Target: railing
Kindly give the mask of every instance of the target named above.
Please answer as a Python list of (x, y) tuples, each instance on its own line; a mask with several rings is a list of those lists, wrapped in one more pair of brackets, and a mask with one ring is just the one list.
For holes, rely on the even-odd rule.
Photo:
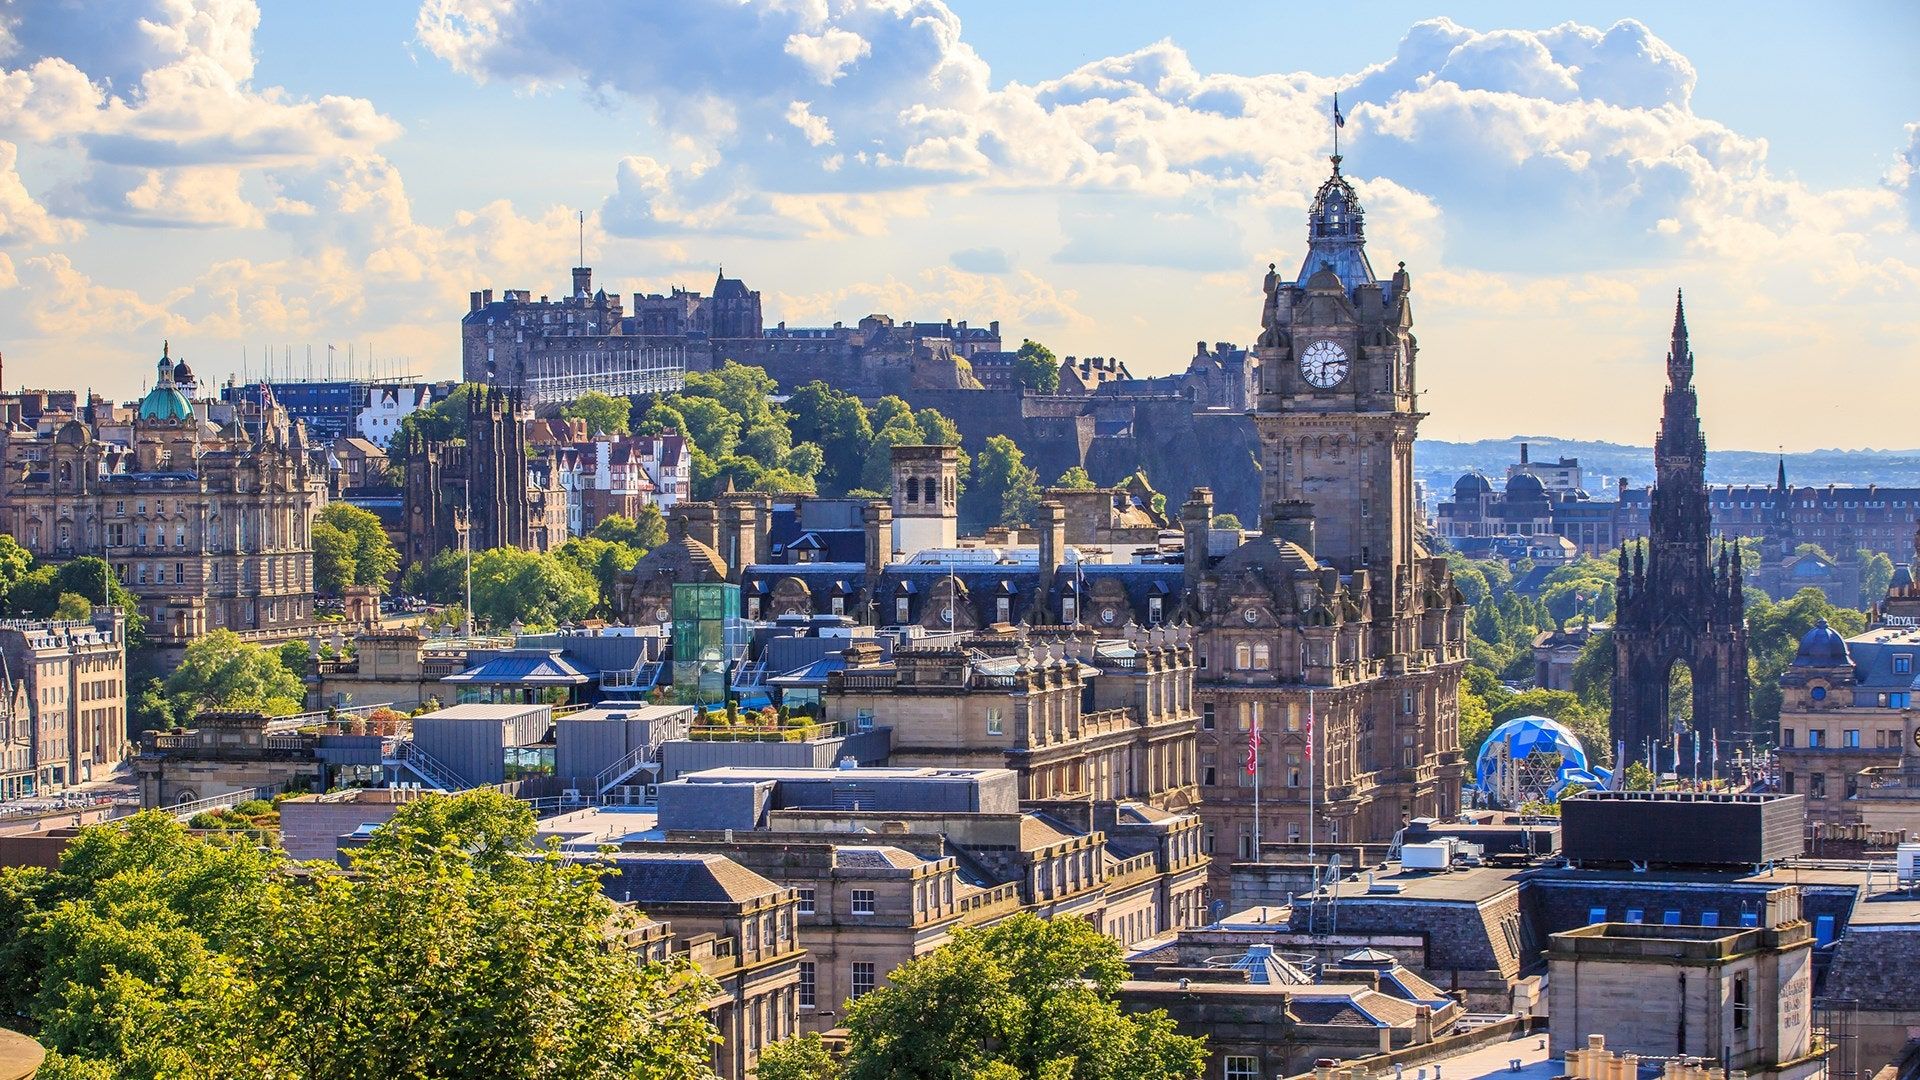
[(651, 745), (642, 745), (636, 747), (620, 759), (597, 774), (594, 783), (595, 795), (603, 795), (610, 789), (650, 765), (657, 769), (658, 765), (654, 763), (655, 747)]
[(1146, 852), (1114, 863), (1106, 884), (1111, 888), (1123, 888), (1156, 877), (1158, 873), (1158, 852)]
[(660, 670), (662, 665), (659, 660), (643, 662), (628, 670), (604, 670), (600, 672), (601, 689), (608, 691), (650, 688), (657, 684)]
[(373, 712), (380, 710), (402, 711), (394, 710), (391, 702), (306, 712), (272, 719), (267, 722), (264, 729), (268, 734), (285, 733), (308, 727), (326, 726), (335, 721), (345, 722), (355, 719), (370, 719)]
[(696, 724), (689, 727), (687, 738), (696, 741), (735, 742), (808, 742), (846, 736), (860, 729), (851, 726), (845, 721), (824, 721), (786, 726)]
[(398, 766), (404, 766), (432, 785), (444, 791), (453, 792), (464, 790), (472, 786), (464, 781), (457, 773), (420, 748), (409, 739), (395, 740), (389, 761)]
[(272, 793), (270, 788), (261, 787), (248, 789), (191, 801), (165, 808), (169, 814), (180, 820), (185, 821), (202, 812), (231, 807), (251, 800), (269, 798)]
[(56, 795), (45, 797), (32, 797), (18, 804), (0, 807), (0, 819), (25, 818), (73, 813), (114, 805), (115, 797), (103, 795), (97, 796)]
[(1101, 734), (1127, 729), (1132, 726), (1131, 711), (1122, 708), (1082, 713), (1080, 720), (1081, 735)]
[(840, 676), (840, 686), (842, 690), (853, 692), (880, 691), (891, 691), (895, 686), (897, 678), (894, 672), (874, 672), (868, 673), (842, 672)]

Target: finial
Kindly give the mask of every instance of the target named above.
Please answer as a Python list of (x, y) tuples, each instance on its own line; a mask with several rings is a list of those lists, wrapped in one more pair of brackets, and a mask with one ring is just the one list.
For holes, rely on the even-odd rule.
[(163, 358), (169, 357), (170, 343), (167, 339), (163, 339)]
[(1675, 338), (1684, 338), (1686, 334), (1686, 329), (1684, 313), (1684, 301), (1683, 290), (1676, 289), (1676, 309), (1674, 327)]

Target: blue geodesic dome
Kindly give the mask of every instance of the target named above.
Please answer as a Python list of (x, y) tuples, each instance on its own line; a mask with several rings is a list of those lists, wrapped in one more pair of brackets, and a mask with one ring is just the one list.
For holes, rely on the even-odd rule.
[(1509, 779), (1512, 775), (1512, 767), (1537, 753), (1558, 753), (1561, 759), (1556, 775), (1540, 794), (1552, 801), (1571, 783), (1600, 788), (1605, 785), (1609, 776), (1608, 770), (1591, 767), (1583, 745), (1571, 731), (1557, 721), (1542, 716), (1524, 716), (1505, 721), (1493, 730), (1479, 752), (1476, 762), (1476, 789), (1484, 795), (1511, 799), (1515, 794), (1510, 790), (1502, 790), (1503, 770)]

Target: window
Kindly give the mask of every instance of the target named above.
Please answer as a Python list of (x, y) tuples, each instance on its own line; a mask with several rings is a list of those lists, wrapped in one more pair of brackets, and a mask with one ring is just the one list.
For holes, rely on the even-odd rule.
[(907, 624), (910, 620), (910, 597), (903, 596), (896, 599), (895, 621), (899, 624)]
[(1269, 646), (1264, 643), (1259, 643), (1254, 646), (1253, 665), (1256, 669), (1265, 670), (1270, 666), (1270, 653)]
[(1701, 926), (1716, 927), (1720, 925), (1720, 913), (1716, 910), (1703, 910), (1701, 914)]
[(1820, 748), (1824, 743), (1824, 730), (1809, 728), (1807, 732), (1807, 746), (1810, 748)]
[(851, 897), (851, 913), (855, 915), (871, 915), (875, 913), (875, 891), (870, 889), (853, 889)]
[(856, 961), (851, 964), (851, 999), (857, 999), (875, 990), (875, 964), (871, 962)]
[(1732, 993), (1732, 1023), (1735, 1031), (1745, 1031), (1750, 1028), (1752, 1010), (1748, 977), (1744, 975), (1736, 975), (1733, 980)]
[(872, 730), (874, 726), (874, 715), (871, 710), (862, 709), (856, 712), (856, 729), (863, 732)]
[(1224, 1059), (1223, 1080), (1259, 1080), (1258, 1058), (1248, 1055), (1229, 1055)]
[(1588, 914), (1588, 920), (1589, 924), (1598, 924), (1607, 922), (1607, 909), (1604, 907), (1590, 907)]
[(1817, 772), (1810, 774), (1808, 796), (1813, 799), (1822, 800), (1826, 799), (1826, 791), (1825, 774)]
[(1630, 908), (1626, 910), (1625, 921), (1630, 924), (1640, 924), (1644, 922), (1644, 913), (1643, 909), (1635, 908)]
[(1150, 624), (1156, 624), (1163, 620), (1163, 599), (1156, 596), (1148, 598), (1148, 616)]
[(1895, 654), (1892, 658), (1894, 674), (1912, 674), (1913, 654)]
[(1000, 736), (1004, 735), (1003, 726), (1003, 719), (999, 709), (995, 708), (990, 708), (987, 713), (986, 720), (986, 733), (990, 736)]
[(797, 900), (797, 909), (800, 914), (814, 914), (816, 910), (815, 905), (815, 889), (811, 887), (796, 888)]
[(1860, 731), (1857, 729), (1844, 729), (1843, 736), (1842, 746), (1848, 748), (1859, 748), (1861, 744), (1860, 739)]
[(1252, 647), (1247, 643), (1238, 643), (1235, 647), (1235, 666), (1237, 670), (1246, 670), (1252, 667)]
[(1204, 702), (1202, 706), (1202, 729), (1208, 731), (1215, 730), (1216, 723), (1215, 706), (1214, 702)]
[(1203, 785), (1211, 787), (1217, 784), (1217, 770), (1215, 766), (1206, 766), (1203, 770)]
[(1078, 624), (1078, 619), (1076, 598), (1069, 596), (1062, 599), (1061, 619), (1064, 624)]
[(1414, 693), (1410, 690), (1405, 690), (1403, 694), (1402, 710), (1404, 715), (1411, 715), (1414, 711)]
[(815, 1007), (816, 982), (815, 963), (811, 961), (802, 961), (799, 965), (798, 1004), (800, 1008), (811, 1009)]
[(832, 596), (829, 603), (830, 614), (837, 616), (841, 616), (845, 614), (845, 599), (841, 596)]
[(1682, 920), (1682, 912), (1677, 909), (1668, 909), (1663, 912), (1663, 925), (1680, 925)]
[(995, 603), (995, 609), (996, 623), (1011, 623), (1010, 598), (1006, 597), (997, 597)]
[(1827, 693), (1827, 687), (1817, 685), (1811, 688), (1810, 695), (1811, 699), (1816, 702), (1825, 700)]
[[(1781, 733), (1783, 749), (1792, 749), (1795, 745), (1795, 729), (1783, 727)], [(1821, 688), (1816, 688), (1817, 692)]]
[(758, 921), (749, 917), (744, 923), (744, 947), (746, 952), (751, 953), (757, 951), (759, 943)]

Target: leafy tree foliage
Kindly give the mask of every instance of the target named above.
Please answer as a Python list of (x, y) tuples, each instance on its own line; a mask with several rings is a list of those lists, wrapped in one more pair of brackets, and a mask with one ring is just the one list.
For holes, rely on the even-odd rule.
[(642, 508), (638, 518), (629, 518), (624, 515), (612, 514), (602, 519), (589, 533), (592, 538), (609, 542), (625, 544), (643, 553), (666, 542), (667, 532), (664, 516), (657, 506), (649, 504)]
[(1024, 462), (1024, 456), (1013, 440), (1002, 434), (989, 438), (974, 464), (972, 486), (962, 494), (960, 514), (970, 521), (1014, 525), (1030, 522), (1039, 500), (1038, 474)]
[(255, 711), (271, 715), (288, 715), (301, 711), (306, 690), (299, 676), (284, 663), (280, 651), (244, 642), (234, 631), (222, 628), (210, 632), (188, 645), (179, 664), (161, 681), (148, 684), (134, 707), (148, 728), (187, 724), (201, 711)]
[(611, 396), (599, 391), (590, 390), (561, 408), (562, 416), (584, 420), (590, 435), (624, 434), (630, 432), (632, 399)]
[(842, 1075), (846, 1080), (903, 1080), (910, 1078), (1058, 1077), (1062, 1080), (1176, 1080), (1199, 1077), (1207, 1059), (1204, 1040), (1177, 1035), (1165, 1012), (1129, 1013), (1119, 1009), (1115, 994), (1127, 974), (1118, 943), (1079, 918), (1064, 917), (1050, 921), (1024, 914), (984, 930), (959, 930), (948, 945), (893, 970), (886, 985), (852, 1003), (848, 1012), (849, 1042)]
[(785, 406), (791, 416), (791, 434), (796, 443), (817, 445), (823, 456), (818, 482), (822, 494), (840, 495), (860, 485), (868, 448), (874, 433), (867, 410), (857, 397), (815, 380), (802, 386), (790, 396)]
[(1080, 490), (1090, 490), (1097, 486), (1085, 469), (1080, 466), (1073, 466), (1061, 474), (1051, 486), (1057, 488)]
[(1221, 513), (1214, 516), (1210, 524), (1213, 529), (1225, 529), (1240, 530), (1244, 528), (1237, 515), (1230, 513)]
[(1884, 552), (1861, 548), (1856, 551), (1861, 567), (1861, 589), (1860, 606), (1864, 608), (1881, 601), (1885, 596), (1895, 572), (1895, 566), (1890, 556)]
[(1029, 339), (1024, 339), (1016, 355), (1015, 364), (1015, 378), (1022, 386), (1041, 393), (1054, 393), (1059, 387), (1059, 361), (1053, 352), (1044, 345)]
[(470, 400), (475, 392), (484, 392), (485, 387), (474, 383), (462, 383), (451, 392), (448, 397), (404, 416), (390, 445), (390, 455), (403, 454), (410, 440), (435, 442), (464, 440), (467, 432), (467, 413)]
[(831, 1080), (840, 1074), (840, 1064), (817, 1033), (807, 1033), (771, 1044), (762, 1052), (755, 1074), (755, 1080)]
[(637, 548), (626, 544), (587, 537), (569, 540), (554, 552), (556, 557), (594, 581), (596, 596), (588, 615), (595, 617), (612, 617), (617, 578), (620, 574), (631, 570), (643, 553)]
[(348, 585), (370, 585), (385, 588), (388, 581), (398, 570), (400, 561), (398, 553), (377, 516), (363, 508), (336, 501), (323, 509), (311, 529), (314, 552), (315, 587), (323, 594), (339, 596)]
[(0, 612), (9, 617), (42, 619), (51, 618), (90, 619), (93, 605), (115, 605), (125, 614), (128, 646), (131, 651), (144, 644), (145, 619), (139, 611), (137, 598), (122, 583), (107, 562), (95, 556), (82, 556), (57, 565), (39, 563), (12, 536), (0, 532)]
[(196, 838), (165, 814), (153, 813), (87, 829), (64, 852), (58, 870), (0, 870), (0, 1007), (28, 1022), (53, 1052), (43, 1075), (56, 1078), (248, 1078), (529, 1077), (707, 1080), (713, 1029), (703, 1013), (710, 984), (686, 964), (640, 964), (612, 942), (630, 920), (601, 895), (596, 870), (539, 853), (530, 810), (495, 792), (479, 791), (409, 803), (357, 856), (352, 875), (318, 863), (292, 876), (281, 852), (247, 837)]
[(517, 621), (529, 628), (545, 628), (585, 618), (600, 601), (595, 579), (576, 564), (555, 554), (505, 547), (475, 553), (473, 560), (473, 609), (476, 620), (496, 628), (504, 628)]

